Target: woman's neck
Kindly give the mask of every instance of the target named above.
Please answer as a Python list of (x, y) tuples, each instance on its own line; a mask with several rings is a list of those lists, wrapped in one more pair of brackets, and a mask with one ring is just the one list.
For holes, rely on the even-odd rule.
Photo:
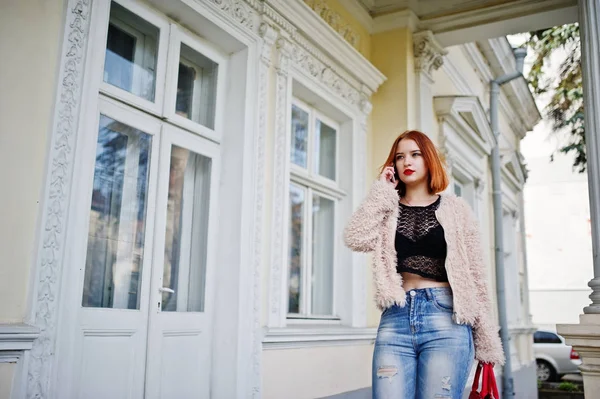
[(429, 203), (436, 196), (430, 192), (427, 184), (423, 184), (418, 186), (408, 187), (407, 185), (404, 198), (407, 202), (415, 205), (425, 203)]

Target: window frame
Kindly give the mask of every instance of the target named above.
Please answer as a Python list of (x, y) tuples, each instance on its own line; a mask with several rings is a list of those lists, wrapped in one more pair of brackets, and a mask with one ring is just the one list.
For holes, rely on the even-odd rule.
[(154, 101), (150, 101), (130, 92), (112, 85), (104, 81), (104, 73), (105, 69), (107, 36), (110, 23), (110, 14), (111, 4), (107, 6), (107, 14), (106, 24), (104, 28), (104, 35), (102, 63), (100, 83), (100, 92), (106, 95), (138, 108), (156, 116), (160, 117), (162, 113), (165, 91), (165, 82), (167, 66), (167, 56), (169, 44), (170, 30), (170, 24), (164, 17), (147, 7), (131, 0), (111, 0), (110, 3), (117, 3), (128, 11), (156, 27), (159, 31), (156, 43), (157, 47), (156, 52), (156, 69), (154, 74), (155, 82)]
[[(312, 106), (296, 97), (292, 97), (292, 102), (290, 106), (290, 111), (293, 106), (298, 107), (309, 114), (308, 123), (307, 167), (304, 168), (290, 161), (290, 173), (298, 178), (311, 181), (315, 184), (319, 185), (325, 190), (329, 189), (331, 194), (346, 195), (339, 188), (340, 170), (339, 172), (340, 138), (340, 134), (341, 128), (340, 123), (320, 112), (316, 107)], [(335, 149), (336, 153), (335, 162), (335, 179), (331, 179), (321, 175), (315, 170), (315, 155), (316, 121), (317, 119), (334, 129), (336, 133), (336, 142)], [(291, 124), (291, 115), (289, 123)]]
[[(166, 85), (164, 106), (162, 111), (165, 118), (175, 125), (187, 130), (201, 135), (217, 143), (221, 142), (223, 138), (223, 123), (226, 88), (225, 79), (227, 75), (228, 65), (227, 55), (219, 50), (203, 39), (175, 24), (171, 24), (169, 47), (169, 56), (166, 77)], [(176, 102), (179, 64), (181, 57), (181, 47), (182, 43), (219, 65), (216, 83), (216, 100), (214, 106), (214, 127), (210, 128), (176, 113)]]

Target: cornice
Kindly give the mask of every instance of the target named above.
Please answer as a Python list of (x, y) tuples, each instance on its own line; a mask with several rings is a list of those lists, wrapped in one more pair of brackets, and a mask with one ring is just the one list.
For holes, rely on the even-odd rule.
[(396, 29), (407, 28), (412, 32), (422, 28), (418, 17), (411, 9), (406, 9), (379, 16), (374, 17), (372, 30), (373, 34), (380, 33)]
[[(289, 32), (292, 38), (322, 62), (325, 62), (324, 55), (333, 60), (339, 65), (344, 66), (346, 76), (350, 75), (355, 82), (360, 82), (366, 85), (371, 92), (376, 92), (380, 85), (386, 80), (385, 76), (328, 24), (321, 18), (315, 18), (315, 12), (302, 0), (266, 0), (265, 5), (272, 7), (269, 17), (278, 23), (282, 22), (281, 27)], [(341, 68), (334, 67), (332, 62), (328, 62), (331, 69), (339, 72)], [(293, 23), (287, 22), (287, 18), (293, 19)]]
[(362, 4), (359, 0), (343, 0), (343, 5), (348, 12), (366, 29), (369, 34), (373, 34), (373, 19), (366, 8)]
[[(532, 118), (527, 113), (532, 111), (518, 101), (514, 101), (517, 96), (513, 89), (513, 85), (528, 85), (523, 79), (517, 79), (506, 84), (501, 87), (500, 104), (500, 109), (507, 119), (517, 137), (523, 138), (528, 131), (534, 128), (532, 125), (525, 123), (524, 118)], [(464, 53), (474, 66), (477, 73), (485, 86), (498, 76), (514, 71), (514, 69), (499, 70), (495, 73), (492, 69), (489, 58), (493, 52), (489, 52), (485, 55), (479, 47), (478, 43), (468, 43), (461, 46)], [(536, 106), (534, 114), (540, 115)], [(533, 101), (533, 97), (530, 97), (528, 101)], [(511, 53), (510, 58), (514, 58)], [(498, 57), (497, 53), (494, 58)]]
[(360, 34), (354, 30), (354, 28), (338, 13), (334, 10), (330, 8), (328, 4), (323, 0), (303, 0), (306, 5), (307, 5), (329, 25), (333, 29), (340, 35), (353, 47), (359, 51), (360, 46)]

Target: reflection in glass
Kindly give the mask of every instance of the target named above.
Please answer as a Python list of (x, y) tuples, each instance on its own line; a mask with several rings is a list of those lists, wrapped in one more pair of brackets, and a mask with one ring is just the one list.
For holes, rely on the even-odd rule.
[(317, 119), (316, 122), (315, 147), (314, 153), (315, 173), (335, 181), (336, 176), (336, 130)]
[(307, 168), (308, 135), (309, 114), (295, 105), (292, 105), (291, 152), (291, 162), (304, 168)]
[(144, 250), (145, 222), (151, 141), (152, 136), (105, 116), (101, 115), (99, 128), (94, 175), (89, 227), (82, 305), (86, 307), (94, 307), (128, 309), (139, 309), (139, 291), (141, 279)]
[(304, 225), (303, 217), (304, 211), (305, 193), (303, 189), (291, 183), (290, 188), (290, 225), (289, 248), (289, 279), (288, 284), (289, 300), (288, 313), (300, 313), (300, 298), (302, 275), (303, 235)]
[(163, 277), (163, 287), (172, 289), (175, 293), (163, 292), (162, 297), (162, 311), (193, 312), (203, 312), (205, 303), (205, 291), (208, 225), (210, 189), (211, 160), (181, 147), (173, 146), (171, 153), (169, 188), (168, 196)]
[(218, 64), (192, 49), (183, 43), (181, 46), (177, 86), (176, 109), (177, 114), (209, 128), (214, 130), (217, 79), (218, 71)]
[(150, 101), (154, 101), (155, 92), (156, 56), (158, 50), (157, 45), (159, 34), (159, 29), (113, 1), (111, 8), (107, 39), (104, 72), (104, 81), (114, 86)]
[(311, 315), (332, 315), (333, 311), (333, 287), (334, 237), (334, 211), (335, 213), (334, 201), (317, 195), (313, 195), (313, 205), (312, 210), (313, 226), (312, 258), (311, 305)]

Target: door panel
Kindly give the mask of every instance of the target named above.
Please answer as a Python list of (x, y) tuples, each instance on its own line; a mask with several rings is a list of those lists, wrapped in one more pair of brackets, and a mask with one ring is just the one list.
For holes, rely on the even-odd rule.
[(153, 219), (156, 195), (155, 184), (158, 162), (160, 124), (152, 118), (136, 113), (127, 112), (116, 102), (104, 100), (100, 102), (95, 163), (89, 214), (86, 248), (80, 274), (80, 291), (78, 317), (78, 334), (74, 343), (76, 356), (73, 366), (76, 397), (95, 398), (117, 397), (122, 398), (143, 398), (144, 387), (149, 299), (152, 259), (150, 250), (153, 237)]
[(210, 332), (213, 262), (214, 256), (215, 218), (217, 213), (216, 184), (219, 165), (217, 144), (173, 127), (165, 127), (162, 134), (156, 221), (156, 228), (151, 295), (152, 308), (150, 313), (146, 389), (147, 398), (208, 398), (210, 377)]

